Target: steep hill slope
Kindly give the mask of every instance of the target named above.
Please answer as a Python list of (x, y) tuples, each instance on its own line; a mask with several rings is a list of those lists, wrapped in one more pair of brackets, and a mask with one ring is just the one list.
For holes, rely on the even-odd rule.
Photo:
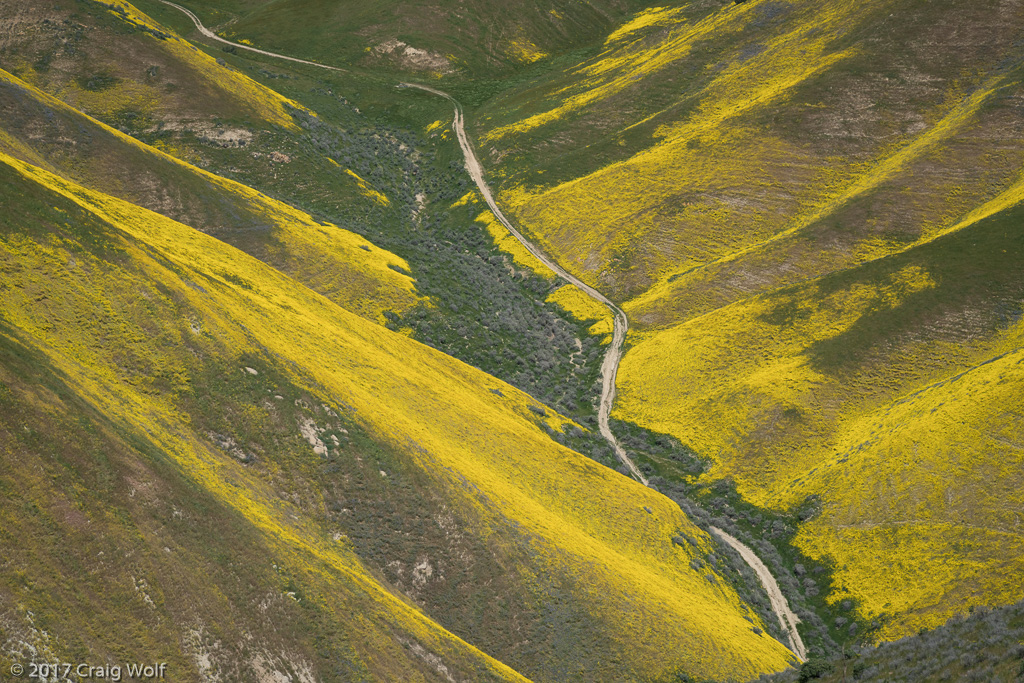
[(1020, 480), (1024, 325), (1019, 320), (1024, 291), (1020, 267), (1024, 249), (1018, 206), (905, 253), (795, 287), (734, 304), (638, 342), (620, 369), (620, 411), (656, 429), (677, 435), (701, 453), (717, 454), (709, 477), (735, 476), (741, 494), (763, 506), (797, 507), (808, 495), (821, 497), (821, 516), (805, 523), (796, 542), (815, 556), (831, 558), (837, 565), (838, 590), (830, 599), (859, 598), (866, 616), (896, 615), (885, 636), (934, 625), (971, 604), (997, 604), (1018, 599), (1021, 571)]
[[(130, 92), (149, 89), (146, 99), (153, 107), (146, 124), (175, 134), (173, 139), (156, 132), (154, 144), (186, 158), (198, 156), (177, 138), (185, 133), (197, 146), (220, 145), (247, 147), (268, 166), (278, 165), (271, 158), (290, 163), (290, 158), (259, 143), (266, 134), (248, 118), (242, 126), (222, 125), (221, 120), (272, 111), (271, 124), (285, 124), (295, 138), (300, 130), (289, 112), (301, 107), (235, 70), (219, 64), (129, 8), (122, 15), (98, 6), (93, 26), (77, 40), (78, 52), (52, 60), (44, 70), (23, 66), (22, 74), (52, 91), (51, 95), (8, 73), (0, 70), (0, 145), (10, 153), (93, 188), (118, 196), (199, 228), (283, 270), (346, 307), (374, 320), (384, 321), (383, 312), (401, 313), (419, 301), (405, 261), (373, 246), (366, 239), (326, 223), (238, 183), (214, 175), (137, 140), (78, 111), (52, 95), (60, 95), (117, 125), (118, 117), (91, 100), (80, 102), (76, 89), (87, 69), (98, 69), (112, 82), (90, 92), (119, 107), (130, 106)], [(114, 42), (148, 62), (159, 62), (164, 86), (174, 77), (176, 86), (170, 92), (101, 53)], [(8, 41), (6, 62), (15, 68), (21, 54), (45, 48), (50, 36), (27, 33), (20, 41)], [(340, 202), (375, 204), (376, 198), (363, 196), (358, 180), (347, 176), (333, 188)], [(215, 91), (198, 112), (195, 106), (179, 108), (178, 87), (196, 92)], [(47, 27), (58, 21), (25, 15), (40, 7), (27, 4), (14, 16), (18, 26)], [(119, 37), (118, 29), (135, 26), (134, 21), (150, 30)], [(246, 94), (241, 106), (231, 99), (239, 90)], [(135, 135), (149, 137), (134, 126)]]
[[(0, 600), (0, 661), (8, 672), (13, 664), (67, 662), (112, 663), (137, 662), (166, 661), (168, 678), (177, 681), (226, 680), (376, 680), (449, 681), (453, 675), (474, 680), (526, 680), (440, 628), (410, 604), (390, 593), (352, 551), (352, 544), (339, 535), (337, 543), (310, 518), (298, 522), (297, 509), (272, 488), (223, 459), (206, 442), (182, 437), (175, 446), (100, 410), (80, 395), (74, 380), (55, 367), (5, 322), (0, 340), (0, 484), (4, 491), (2, 538), (6, 549)], [(191, 468), (180, 464), (188, 456)]]
[[(265, 49), (338, 66), (353, 66), (385, 71), (410, 72), (434, 76), (471, 76), (478, 80), (503, 75), (556, 54), (585, 46), (602, 36), (623, 18), (651, 3), (641, 0), (590, 0), (584, 3), (559, 0), (538, 3), (519, 0), (497, 4), (478, 0), (456, 3), (445, 0), (427, 0), (422, 2), (324, 3), (313, 0), (280, 0), (272, 3), (249, 0), (217, 0), (203, 3), (179, 3), (197, 14), (204, 23), (225, 37), (245, 41)], [(184, 32), (184, 24), (157, 6), (158, 0), (143, 0), (140, 6)]]
[(1020, 319), (1024, 286), (1020, 262), (1021, 84), (1019, 32), (1024, 12), (1020, 2), (760, 2), (677, 3), (644, 12), (609, 36), (600, 56), (501, 93), (470, 117), (503, 202), (529, 234), (578, 276), (613, 295), (630, 317), (635, 329), (619, 375), (620, 402), (616, 417), (676, 436), (710, 464), (699, 482), (732, 481), (748, 500), (775, 510), (821, 510), (801, 525), (796, 545), (837, 568), (830, 603), (854, 598), (863, 617), (884, 623), (878, 637), (896, 637), (940, 622), (972, 605), (1019, 600), (1021, 523), (1008, 510), (1019, 509), (1020, 415)]
[[(748, 2), (690, 19), (691, 7), (644, 13), (608, 40), (604, 54), (542, 85), (500, 96), (477, 117), (482, 144), (498, 162), (498, 178), (507, 175), (505, 201), (575, 272), (618, 292), (639, 325), (666, 325), (756, 292), (891, 253), (957, 222), (967, 211), (1000, 193), (1015, 178), (1021, 164), (1015, 113), (1021, 56), (1013, 41), (1018, 13), (1012, 3), (930, 4), (892, 1), (848, 4)], [(806, 264), (793, 274), (777, 266), (795, 258)], [(580, 211), (599, 196), (599, 211)], [(912, 188), (915, 200), (903, 201)]]
[[(680, 672), (714, 678), (742, 678), (786, 666), (785, 648), (754, 629), (733, 589), (697, 560), (715, 547), (670, 501), (558, 445), (536, 424), (543, 409), (521, 392), (442, 354), (360, 319), (245, 254), (188, 227), (4, 156), (3, 315), (11, 366), (4, 399), (40, 426), (6, 447), (57, 468), (51, 448), (59, 424), (78, 424), (84, 441), (67, 467), (68, 486), (43, 487), (34, 501), (16, 495), (58, 526), (81, 519), (69, 497), (88, 509), (126, 496), (118, 533), (146, 537), (155, 549), (177, 547), (163, 526), (179, 524), (191, 533), (190, 508), (132, 506), (135, 497), (152, 495), (148, 474), (110, 482), (99, 502), (76, 486), (77, 477), (159, 469), (158, 490), (188, 487), (272, 553), (261, 562), (281, 576), (277, 595), (298, 601), (297, 634), (265, 646), (263, 658), (332, 679), (390, 680), (406, 669), (430, 677), (515, 677), (511, 672), (466, 644), (467, 640), (537, 680), (658, 678)], [(152, 643), (127, 644), (128, 631), (107, 632), (94, 643), (76, 641), (43, 588), (30, 610), (48, 620), (32, 644), (39, 648), (44, 630), (62, 656), (117, 650), (145, 653)], [(260, 600), (238, 597), (237, 588), (225, 595), (239, 621), (203, 641), (192, 670), (221, 650), (227, 666), (248, 666), (237, 656)], [(215, 560), (225, 568), (218, 580), (246, 584), (258, 595), (268, 587), (232, 547)], [(8, 604), (17, 603), (18, 585), (52, 584), (65, 574), (25, 560), (6, 587)], [(210, 617), (201, 613), (171, 618), (159, 646), (170, 649)], [(132, 590), (174, 594), (162, 564)], [(436, 622), (384, 588), (385, 582), (407, 590)], [(124, 455), (95, 465), (85, 451), (103, 447)], [(59, 551), (36, 533), (32, 548), (43, 555)], [(103, 620), (111, 605), (98, 595), (91, 610)], [(671, 540), (681, 532), (696, 540), (689, 550)], [(549, 413), (542, 420), (558, 431), (566, 421)], [(98, 571), (100, 581), (118, 582), (124, 574)], [(185, 562), (165, 571), (190, 571), (196, 564)], [(33, 628), (22, 611), (21, 629)]]
[[(561, 307), (565, 297), (544, 302), (552, 283), (524, 269), (507, 269), (499, 238), (482, 230), (475, 202), (455, 201), (467, 193), (469, 180), (459, 165), (458, 147), (442, 119), (448, 108), (428, 98), (410, 98), (388, 78), (322, 69), (199, 44), (204, 54), (191, 49), (168, 52), (168, 44), (186, 43), (127, 3), (28, 2), (16, 10), (22, 14), (17, 34), (0, 53), (0, 63), (55, 97), (66, 97), (82, 74), (111, 73), (121, 91), (144, 90), (156, 101), (144, 125), (130, 126), (93, 100), (78, 102), (90, 116), (128, 132), (134, 140), (96, 127), (96, 122), (48, 101), (23, 83), (5, 90), (6, 145), (17, 157), (43, 165), (79, 182), (141, 205), (210, 233), (277, 267), (348, 308), (392, 327), (509, 381), (578, 420), (593, 419), (601, 341)], [(218, 70), (246, 80), (271, 105), (282, 102), (294, 125), (284, 126), (262, 121), (238, 109), (227, 96), (176, 112), (178, 91), (222, 87), (218, 79), (192, 80), (189, 61), (214, 59)], [(80, 21), (84, 29), (74, 46), (66, 47), (46, 27)], [(136, 140), (217, 175), (219, 179), (175, 163)], [(116, 61), (109, 46), (119, 44), (140, 60), (136, 63)], [(183, 63), (159, 68), (157, 82), (137, 63)], [(280, 201), (274, 202), (227, 181), (229, 177)], [(58, 54), (45, 68), (35, 54)], [(376, 249), (374, 244), (402, 257), (397, 259)], [(364, 236), (372, 245), (335, 228)], [(186, 16), (174, 9), (171, 18)]]
[(832, 660), (809, 662), (798, 671), (793, 670), (759, 679), (783, 683), (816, 680), (826, 683), (836, 683), (852, 679), (869, 683), (896, 680), (927, 681), (989, 681), (995, 683), (1012, 683), (1024, 676), (1024, 603), (1019, 602), (1013, 605), (992, 609), (976, 609), (969, 617), (957, 616), (942, 626), (877, 647), (868, 647), (846, 652), (845, 656)]

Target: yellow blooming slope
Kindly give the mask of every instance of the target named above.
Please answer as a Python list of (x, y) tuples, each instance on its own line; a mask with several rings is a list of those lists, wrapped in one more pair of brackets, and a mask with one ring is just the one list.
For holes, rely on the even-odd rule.
[[(473, 533), (500, 543), (504, 529), (515, 528), (529, 541), (530, 563), (514, 569), (520, 576), (560, 576), (590, 620), (611, 642), (624, 669), (648, 678), (679, 669), (707, 676), (744, 678), (786, 666), (786, 650), (775, 641), (753, 632), (737, 595), (720, 581), (716, 586), (690, 567), (691, 553), (671, 541), (682, 530), (706, 544), (708, 540), (668, 499), (556, 444), (536, 423), (531, 398), (479, 371), (356, 316), (243, 253), (183, 225), (108, 196), (92, 192), (28, 164), (4, 156), (3, 174), (12, 184), (42, 186), (69, 215), (66, 225), (36, 234), (11, 225), (3, 234), (2, 256), (5, 290), (4, 321), (33, 343), (103, 413), (144, 428), (184, 470), (280, 543), (346, 571), (359, 583), (369, 580), (329, 548), (238, 475), (238, 466), (212, 460), (198, 448), (172, 395), (147, 392), (147, 383), (122, 375), (117, 360), (125, 352), (159, 365), (176, 332), (160, 328), (168, 304), (192, 318), (203, 333), (240, 353), (261, 348), (293, 381), (351, 407), (355, 419), (377, 440), (407, 454), (450, 497), (451, 505), (477, 520)], [(433, 642), (458, 649), (437, 627), (382, 595), (383, 610)], [(84, 237), (75, 233), (79, 211), (108, 226)], [(545, 420), (557, 430), (566, 420), (549, 413)], [(65, 267), (69, 250), (78, 262), (72, 271)], [(141, 309), (133, 303), (142, 294), (146, 300)]]

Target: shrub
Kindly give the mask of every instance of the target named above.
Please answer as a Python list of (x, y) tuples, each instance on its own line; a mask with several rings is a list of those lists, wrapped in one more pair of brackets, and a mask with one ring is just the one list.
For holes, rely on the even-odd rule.
[(833, 668), (833, 664), (829, 661), (820, 659), (809, 659), (801, 666), (798, 680), (802, 683), (820, 678), (825, 675), (832, 672)]

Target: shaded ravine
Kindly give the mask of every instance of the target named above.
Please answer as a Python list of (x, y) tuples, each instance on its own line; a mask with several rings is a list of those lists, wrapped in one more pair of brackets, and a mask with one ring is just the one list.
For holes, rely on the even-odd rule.
[(431, 87), (413, 83), (402, 83), (399, 87), (414, 88), (426, 91), (449, 100), (454, 105), (454, 119), (453, 126), (463, 153), (467, 170), (494, 215), (509, 232), (536, 258), (558, 276), (576, 287), (589, 297), (610, 309), (614, 318), (613, 337), (602, 363), (602, 390), (598, 415), (599, 432), (611, 446), (619, 460), (627, 467), (634, 478), (645, 486), (649, 485), (648, 480), (620, 445), (610, 428), (609, 420), (616, 393), (616, 378), (629, 321), (624, 312), (605, 296), (561, 267), (516, 229), (499, 208), (484, 177), (482, 168), (465, 131), (462, 109), (458, 102), (446, 93)]
[[(608, 307), (614, 315), (614, 336), (602, 364), (602, 392), (599, 411), (599, 428), (602, 435), (636, 479), (644, 485), (649, 487), (649, 482), (618, 442), (609, 426), (610, 413), (615, 397), (615, 381), (622, 354), (622, 348), (628, 328), (628, 319), (621, 309), (602, 294), (563, 269), (515, 228), (497, 205), (483, 175), (483, 171), (464, 129), (464, 118), (461, 107), (450, 95), (434, 88), (412, 83), (402, 83), (399, 87), (417, 88), (448, 99), (454, 106), (454, 128), (465, 159), (466, 167), (493, 214), (524, 247), (554, 273), (575, 286), (594, 300)], [(709, 528), (718, 539), (733, 548), (755, 573), (768, 596), (781, 628), (788, 636), (790, 650), (802, 661), (806, 659), (806, 649), (797, 628), (800, 620), (792, 611), (774, 576), (753, 550), (731, 535), (714, 525)]]
[[(447, 99), (454, 107), (453, 126), (464, 156), (466, 168), (495, 217), (532, 255), (558, 276), (576, 287), (592, 299), (607, 307), (613, 314), (613, 337), (602, 363), (602, 390), (598, 415), (599, 431), (635, 479), (645, 486), (649, 486), (648, 480), (621, 446), (611, 430), (609, 420), (616, 393), (616, 379), (628, 326), (628, 318), (619, 307), (597, 290), (562, 268), (515, 228), (497, 205), (471, 143), (465, 131), (462, 107), (451, 95), (440, 90), (420, 84), (402, 82), (397, 87), (418, 89)], [(790, 641), (789, 649), (801, 660), (806, 659), (806, 650), (796, 626), (799, 620), (790, 609), (787, 601), (774, 577), (752, 549), (722, 530), (712, 526), (711, 531), (723, 542), (735, 549), (756, 574), (769, 597), (772, 608)], [(344, 69), (274, 53), (224, 39), (205, 27), (194, 13), (168, 0), (159, 0), (164, 4), (175, 8), (187, 15), (202, 35), (219, 42), (262, 55), (340, 72)]]

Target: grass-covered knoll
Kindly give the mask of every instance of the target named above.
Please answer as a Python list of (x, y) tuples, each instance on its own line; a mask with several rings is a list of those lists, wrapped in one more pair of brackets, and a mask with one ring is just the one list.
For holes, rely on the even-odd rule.
[[(706, 568), (698, 571), (689, 562), (711, 545), (672, 502), (555, 443), (537, 423), (561, 430), (566, 421), (508, 385), (433, 350), (355, 316), (249, 256), (181, 224), (5, 156), (3, 253), (4, 325), (58, 374), (76, 397), (133, 437), (151, 443), (155, 459), (170, 465), (284, 557), (296, 575), (285, 591), (325, 615), (325, 642), (337, 648), (353, 630), (349, 662), (370, 658), (380, 667), (420, 653), (414, 642), (475, 681), (474, 667), (502, 677), (509, 674), (371, 580), (356, 554), (331, 535), (321, 491), (289, 484), (297, 469), (269, 443), (252, 447), (244, 433), (274, 416), (270, 407), (286, 397), (310, 402), (301, 412), (275, 411), (298, 422), (290, 429), (308, 443), (304, 462), (352, 470), (362, 455), (342, 438), (358, 430), (399, 460), (399, 466), (377, 476), (395, 484), (425, 480), (459, 521), (449, 532), (479, 539), (533, 601), (523, 601), (516, 633), (528, 635), (528, 643), (504, 629), (476, 630), (439, 608), (436, 620), (487, 652), (500, 650), (504, 660), (538, 680), (653, 678), (677, 671), (705, 677), (742, 678), (785, 667), (785, 650), (755, 630), (735, 592)], [(194, 407), (208, 386), (231, 389), (200, 375), (220, 368), (232, 370), (238, 385), (269, 375), (261, 403), (243, 406), (244, 389), (233, 390), (236, 417), (208, 415)], [(377, 643), (378, 628), (345, 628), (350, 618), (394, 625), (414, 638), (403, 656), (378, 654), (403, 647), (399, 638)], [(406, 569), (404, 581), (429, 580), (435, 549)], [(366, 500), (356, 490), (334, 493), (339, 521), (349, 500)], [(353, 591), (375, 607), (355, 609), (343, 602)], [(682, 531), (695, 539), (696, 546), (682, 547), (671, 540)], [(509, 607), (496, 597), (475, 603), (482, 609)], [(389, 678), (382, 668), (371, 668), (367, 678)], [(331, 655), (312, 663), (323, 674)]]
[(1020, 509), (1021, 415), (1019, 396), (1024, 379), (1021, 260), (1024, 256), (1020, 207), (1016, 205), (906, 252), (771, 294), (745, 300), (664, 331), (640, 337), (620, 368), (619, 415), (674, 435), (713, 462), (707, 480), (733, 476), (742, 495), (761, 505), (786, 509), (798, 507), (808, 496), (821, 496), (820, 512), (803, 524), (794, 542), (811, 556), (835, 562), (833, 601), (856, 597), (863, 617), (885, 621), (880, 636), (895, 636), (936, 624), (974, 604), (998, 604), (1019, 599), (1022, 542), (1015, 511)]
[(897, 680), (916, 681), (973, 681), (989, 683), (1012, 683), (1024, 677), (1024, 603), (1018, 602), (1013, 605), (991, 609), (982, 608), (971, 611), (970, 616), (959, 615), (941, 626), (876, 647), (852, 649), (835, 659), (809, 661), (797, 670), (791, 670), (780, 674), (763, 676), (760, 680), (781, 683), (809, 682), (836, 683), (853, 680), (867, 683)]
[[(470, 76), (477, 80), (505, 76), (524, 67), (598, 40), (626, 16), (650, 3), (642, 0), (594, 0), (585, 3), (557, 0), (539, 3), (520, 0), (498, 3), (481, 1), (423, 0), (411, 3), (392, 0), (370, 3), (325, 3), (314, 0), (286, 0), (268, 3), (245, 0), (216, 0), (200, 3), (182, 2), (221, 36), (265, 49), (339, 66), (354, 66), (388, 72), (411, 72), (432, 77), (454, 76), (458, 79)], [(144, 0), (139, 4), (162, 18), (174, 10), (157, 8), (155, 0)], [(166, 17), (178, 30), (177, 20)]]

